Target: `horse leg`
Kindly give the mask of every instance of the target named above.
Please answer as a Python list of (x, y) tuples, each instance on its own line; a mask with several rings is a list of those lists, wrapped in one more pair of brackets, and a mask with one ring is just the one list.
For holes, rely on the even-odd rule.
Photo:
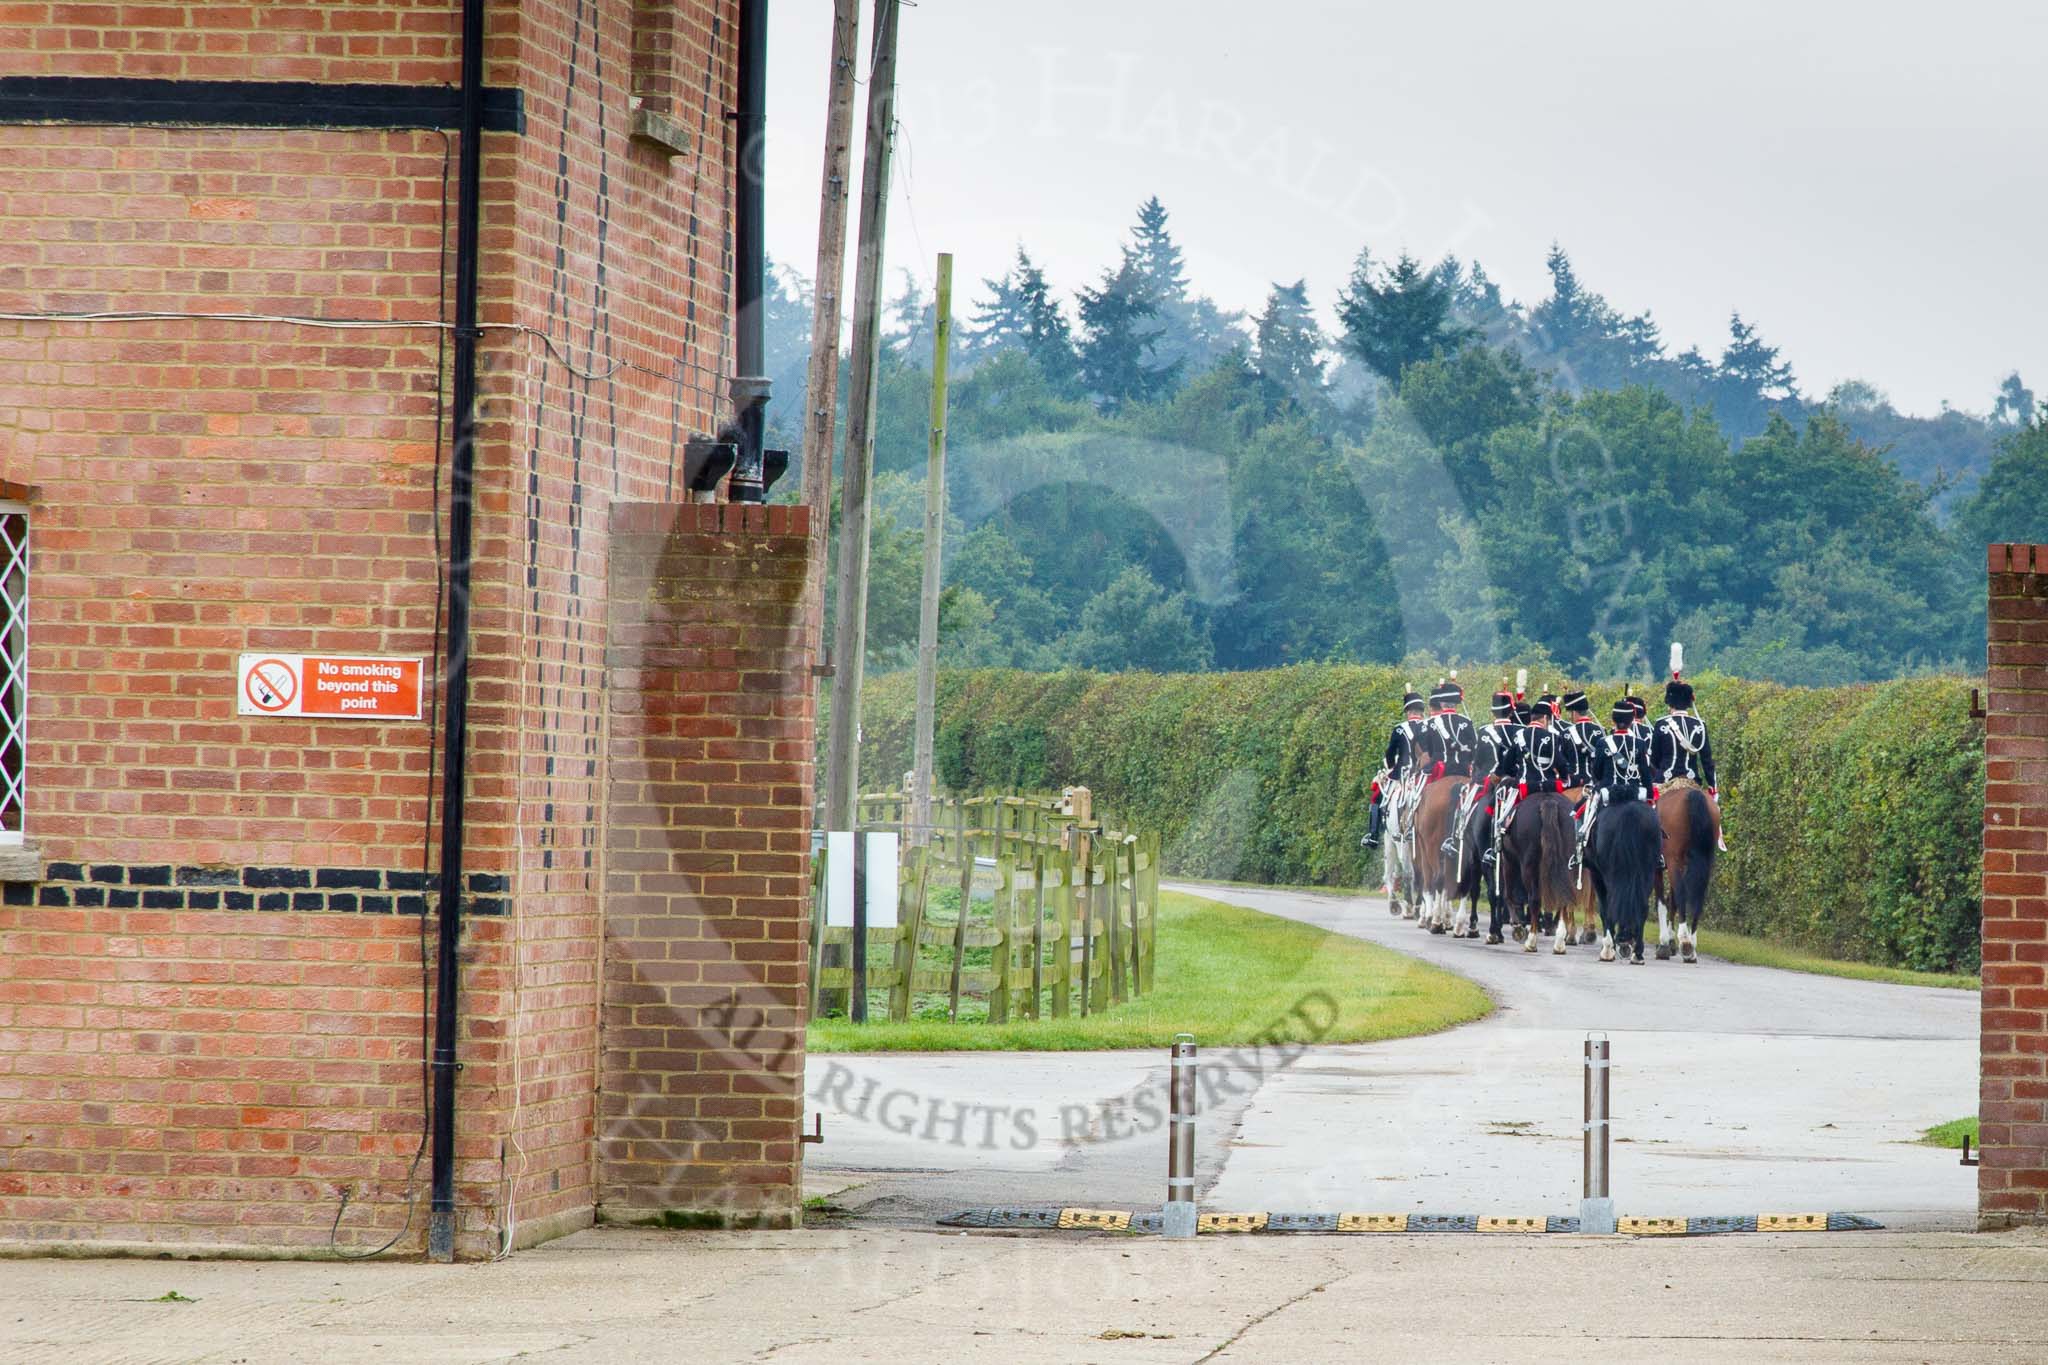
[(1697, 932), (1693, 921), (1681, 920), (1679, 927), (1679, 935), (1681, 960), (1686, 963), (1697, 964)]
[(1575, 936), (1573, 932), (1573, 912), (1567, 907), (1558, 912), (1552, 949), (1554, 955), (1566, 954), (1568, 941)]

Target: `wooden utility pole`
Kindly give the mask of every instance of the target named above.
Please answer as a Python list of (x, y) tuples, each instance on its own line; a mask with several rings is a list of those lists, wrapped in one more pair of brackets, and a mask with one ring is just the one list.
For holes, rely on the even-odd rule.
[(849, 180), (851, 130), (854, 102), (858, 29), (858, 0), (835, 0), (833, 38), (819, 223), (811, 349), (805, 394), (810, 411), (805, 425), (802, 454), (802, 496), (818, 532), (813, 573), (821, 582), (825, 566), (835, 422)]
[(935, 696), (941, 571), (946, 500), (946, 432), (948, 355), (951, 329), (950, 304), (953, 259), (950, 253), (939, 253), (937, 267), (934, 342), (916, 688), (914, 752), (914, 824), (917, 842), (923, 843), (929, 826), (933, 778)]
[(848, 419), (844, 447), (828, 762), (827, 829), (852, 829), (858, 788), (858, 745), (865, 639), (873, 422), (878, 374), (882, 266), (894, 131), (894, 95), (898, 0), (875, 0), (875, 29), (868, 98), (857, 255)]

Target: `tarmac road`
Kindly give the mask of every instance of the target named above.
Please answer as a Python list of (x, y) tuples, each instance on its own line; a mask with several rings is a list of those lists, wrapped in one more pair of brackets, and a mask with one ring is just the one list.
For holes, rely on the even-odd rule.
[[(1427, 934), (1388, 914), (1382, 900), (1275, 890), (1189, 886), (1180, 888), (1380, 943), (1477, 980), (1500, 1006), (1487, 1020), (1442, 1034), (1387, 1043), (1312, 1048), (1285, 1067), (1213, 1052), (1198, 1142), (1202, 1207), (1217, 1210), (1413, 1212), (1525, 1215), (1575, 1213), (1580, 1190), (1581, 1047), (1588, 1030), (1607, 1031), (1613, 1044), (1613, 1191), (1621, 1213), (1666, 1216), (1842, 1210), (1870, 1214), (1895, 1227), (1964, 1228), (1972, 1223), (1975, 1175), (1951, 1153), (1914, 1144), (1923, 1127), (1975, 1111), (1977, 1006), (1976, 994), (1788, 973), (1713, 960), (1710, 921), (1704, 963), (1599, 964), (1591, 947), (1561, 957)], [(1147, 1125), (1146, 1096), (1165, 1093), (1162, 1053), (817, 1056), (808, 1064), (812, 1107), (825, 1115), (826, 1144), (810, 1150), (814, 1177), (864, 1220), (918, 1224), (956, 1207), (1005, 1203), (1156, 1207), (1163, 1197), (1164, 1129)], [(898, 1091), (884, 1123), (879, 1098)]]

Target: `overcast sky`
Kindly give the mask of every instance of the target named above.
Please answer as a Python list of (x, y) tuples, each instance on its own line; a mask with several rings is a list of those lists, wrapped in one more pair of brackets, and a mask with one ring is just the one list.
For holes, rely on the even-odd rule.
[[(1717, 356), (1733, 309), (1782, 349), (1809, 395), (1851, 376), (1875, 382), (1905, 411), (1989, 408), (1998, 380), (2013, 368), (2048, 392), (2048, 288), (2039, 259), (2048, 221), (2048, 4), (1916, 0), (1721, 0), (1713, 6), (1482, 1), (1423, 5), (1357, 0), (924, 0), (901, 9), (899, 144), (888, 244), (893, 294), (899, 265), (929, 277), (934, 252), (954, 251), (964, 314), (1022, 241), (1066, 295), (1110, 265), (1143, 197), (1161, 196), (1195, 283), (1227, 307), (1256, 310), (1272, 282), (1304, 276), (1325, 318), (1358, 250), (1478, 259), (1509, 294), (1531, 304), (1548, 292), (1543, 257), (1553, 238), (1570, 251), (1583, 281), (1625, 313), (1650, 309), (1674, 353), (1692, 343)], [(829, 0), (776, 0), (772, 11), (769, 248), (778, 261), (813, 273), (831, 8)], [(862, 77), (873, 16), (863, 0)]]

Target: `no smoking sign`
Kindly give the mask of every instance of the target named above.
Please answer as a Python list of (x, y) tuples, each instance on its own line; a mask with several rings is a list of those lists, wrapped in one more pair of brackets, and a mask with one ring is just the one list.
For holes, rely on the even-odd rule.
[(239, 713), (246, 716), (310, 717), (414, 721), (422, 716), (423, 662), (419, 657), (369, 656), (328, 656), (245, 653), (239, 659), (237, 697)]

